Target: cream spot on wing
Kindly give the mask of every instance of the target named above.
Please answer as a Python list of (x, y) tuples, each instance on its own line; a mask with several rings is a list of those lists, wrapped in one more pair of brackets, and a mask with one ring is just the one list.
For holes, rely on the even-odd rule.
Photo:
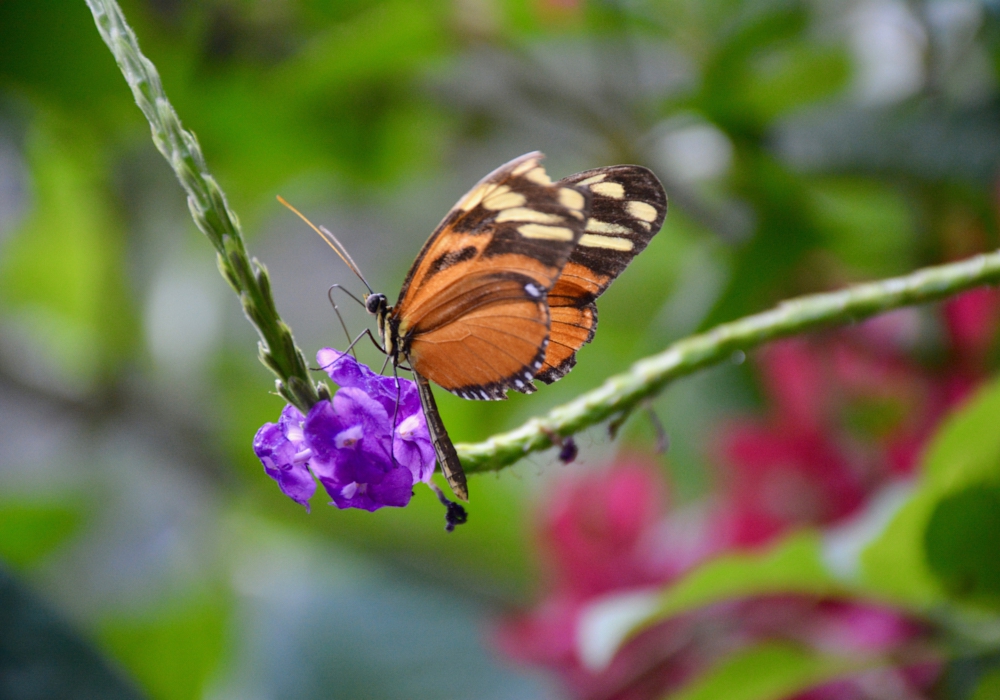
[(583, 205), (588, 201), (580, 193), (567, 187), (564, 187), (559, 190), (559, 203), (571, 209), (583, 209)]
[(537, 184), (546, 186), (551, 184), (551, 180), (545, 171), (542, 167), (536, 167), (525, 173), (523, 177)]
[(601, 221), (593, 218), (589, 218), (586, 224), (585, 231), (593, 233), (618, 234), (628, 234), (632, 233), (631, 229), (623, 225)]
[(590, 177), (583, 180), (576, 184), (582, 186), (586, 186), (591, 185), (595, 183), (602, 182), (606, 177), (606, 173), (602, 173)]
[(614, 182), (602, 182), (591, 185), (590, 189), (595, 193), (615, 199), (624, 199), (625, 193), (624, 188), (620, 183)]
[(503, 185), (496, 188), (496, 191), (487, 195), (482, 202), (484, 207), (491, 210), (501, 210), (523, 206), (526, 202), (526, 197), (519, 193), (511, 191), (509, 186)]
[(479, 205), (485, 196), (496, 186), (491, 184), (485, 184), (477, 187), (466, 194), (455, 207), (459, 209), (467, 212)]
[(632, 241), (625, 238), (588, 234), (583, 234), (577, 243), (582, 246), (608, 249), (622, 251), (628, 251), (632, 250), (634, 246)]
[(573, 189), (567, 188), (561, 188), (559, 192), (559, 200), (562, 205), (573, 210), (581, 210), (585, 204), (585, 198), (581, 193)]
[(527, 238), (552, 240), (569, 241), (573, 239), (573, 231), (568, 228), (535, 224), (531, 223), (521, 225), (517, 229), (521, 235)]
[(503, 210), (496, 217), (496, 222), (516, 221), (545, 224), (558, 224), (566, 222), (563, 217), (553, 214), (542, 212), (528, 208), (522, 207), (518, 207)]
[(521, 175), (526, 172), (535, 168), (538, 164), (538, 160), (535, 158), (531, 158), (518, 165), (512, 172), (513, 175)]
[(627, 203), (627, 208), (630, 214), (641, 221), (652, 222), (656, 220), (657, 216), (657, 211), (653, 206), (645, 202), (637, 201), (631, 201)]

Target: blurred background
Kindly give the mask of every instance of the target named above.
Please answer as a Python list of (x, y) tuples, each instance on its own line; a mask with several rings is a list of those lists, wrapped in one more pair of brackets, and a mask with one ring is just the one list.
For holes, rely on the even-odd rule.
[[(604, 671), (586, 666), (574, 645), (576, 615), (599, 595), (664, 586), (726, 553), (758, 550), (808, 527), (834, 534), (917, 488), (924, 449), (938, 428), (995, 371), (1000, 299), (991, 291), (776, 345), (678, 382), (624, 425), (614, 442), (603, 425), (577, 436), (579, 459), (569, 466), (545, 452), (497, 474), (471, 478), (470, 522), (448, 536), (434, 495), (422, 489), (407, 509), (341, 513), (316, 497), (311, 515), (282, 495), (251, 452), (254, 432), (281, 411), (271, 375), (256, 361), (256, 337), (189, 216), (181, 189), (160, 154), (83, 0), (0, 1), (0, 699), (32, 698), (516, 698), (805, 697), (830, 700), (1000, 697), (997, 609), (1000, 541), (986, 540), (975, 572), (949, 570), (952, 538), (929, 554), (947, 592), (975, 603), (978, 637), (952, 645), (954, 626), (922, 608), (787, 594), (702, 609), (643, 634)], [(269, 267), (278, 307), (306, 355), (347, 343), (325, 294), (332, 283), (362, 287), (321, 240), (274, 200), (279, 193), (342, 239), (374, 287), (392, 299), (423, 240), (461, 195), (484, 174), (521, 153), (541, 149), (552, 177), (614, 163), (642, 163), (660, 175), (671, 201), (665, 228), (600, 301), (601, 330), (564, 381), (503, 403), (465, 402), (439, 391), (440, 410), (455, 442), (476, 442), (558, 405), (678, 338), (797, 295), (896, 274), (998, 248), (1000, 2), (968, 0), (122, 0), (123, 9), (242, 223), (251, 252)], [(762, 689), (706, 684), (722, 660), (778, 640), (787, 647), (869, 662)], [(975, 493), (984, 522), (1000, 525), (1000, 495)], [(344, 314), (353, 334), (371, 321), (348, 302)], [(987, 420), (967, 443), (1000, 431)]]

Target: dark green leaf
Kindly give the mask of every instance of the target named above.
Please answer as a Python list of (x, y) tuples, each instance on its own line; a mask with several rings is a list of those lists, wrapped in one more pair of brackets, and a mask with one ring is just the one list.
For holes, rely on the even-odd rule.
[(928, 564), (949, 592), (956, 597), (977, 602), (1000, 603), (1000, 486), (979, 484), (943, 498), (935, 507), (925, 533), (925, 542)]

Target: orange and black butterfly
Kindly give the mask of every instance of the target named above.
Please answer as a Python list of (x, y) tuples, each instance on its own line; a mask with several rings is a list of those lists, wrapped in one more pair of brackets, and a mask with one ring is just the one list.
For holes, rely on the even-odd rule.
[(428, 379), (461, 398), (475, 400), (503, 400), (510, 389), (528, 394), (536, 390), (534, 379), (550, 384), (564, 376), (576, 363), (576, 352), (593, 338), (598, 323), (595, 301), (662, 227), (668, 201), (659, 179), (645, 167), (624, 165), (594, 169), (552, 182), (540, 164), (543, 154), (536, 152), (521, 156), (490, 173), (455, 205), (420, 250), (406, 277), (397, 304), (390, 306), (384, 294), (372, 293), (365, 296), (365, 307), (375, 316), (385, 351), (395, 367), (405, 362), (414, 373), (427, 423), (442, 471), (457, 497), (468, 500), (466, 477), (436, 407)]

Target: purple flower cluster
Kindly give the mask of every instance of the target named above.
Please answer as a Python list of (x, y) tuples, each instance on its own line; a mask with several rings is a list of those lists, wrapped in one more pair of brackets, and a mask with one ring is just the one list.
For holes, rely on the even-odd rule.
[(306, 417), (292, 405), (285, 407), (277, 424), (268, 423), (261, 427), (254, 439), (254, 450), (269, 476), (276, 480), (283, 493), (307, 508), (319, 480), (339, 508), (357, 508), (373, 511), (385, 506), (407, 506), (416, 482), (429, 482), (435, 466), (435, 453), (421, 408), (417, 387), (411, 380), (380, 376), (348, 355), (325, 347), (317, 355), (317, 361), (339, 387), (332, 400), (323, 400), (314, 405)]

